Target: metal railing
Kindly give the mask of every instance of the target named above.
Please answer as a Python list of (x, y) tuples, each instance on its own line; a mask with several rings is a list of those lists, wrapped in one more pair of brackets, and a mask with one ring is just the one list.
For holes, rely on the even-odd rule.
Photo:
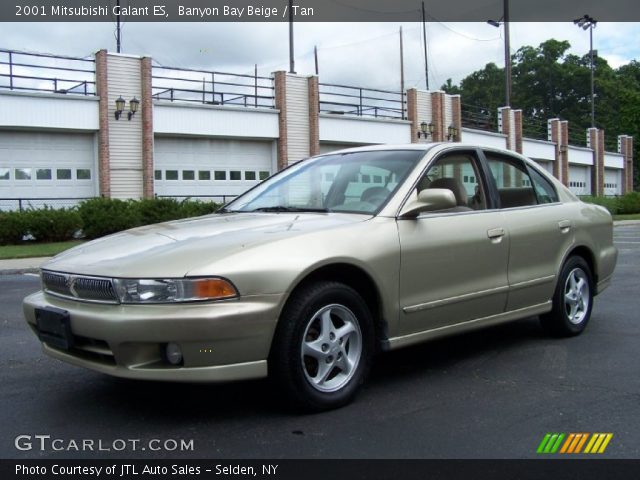
[(158, 198), (164, 198), (175, 199), (179, 201), (189, 200), (198, 201), (202, 200), (207, 201), (225, 204), (230, 201), (239, 196), (240, 195), (229, 195), (225, 194), (221, 195), (162, 195), (156, 194), (155, 197)]
[(406, 119), (406, 93), (399, 91), (393, 91), (324, 83), (319, 83), (319, 102), (320, 112), (324, 113), (344, 115), (369, 116), (378, 118), (397, 119)]
[(91, 199), (96, 197), (69, 197), (65, 198), (57, 197), (43, 197), (39, 198), (0, 198), (0, 211), (21, 211), (33, 209), (40, 209), (45, 207), (54, 208), (69, 208), (77, 206), (82, 201)]
[(577, 146), (582, 147), (586, 147), (587, 143), (587, 129), (573, 124), (569, 121), (568, 134), (568, 141), (569, 145)]
[(255, 75), (240, 74), (212, 71), (199, 70), (177, 67), (154, 66), (152, 80), (152, 95), (155, 100), (190, 102), (213, 105), (233, 105), (247, 107), (275, 108), (273, 78)]
[(463, 127), (480, 130), (487, 131), (497, 132), (498, 128), (498, 124), (497, 109), (480, 107), (480, 106), (461, 103), (461, 122)]
[(68, 94), (95, 95), (95, 60), (84, 58), (37, 53), (31, 53), (13, 50), (0, 49), (0, 89), (6, 89), (15, 91), (42, 92)]
[(541, 119), (528, 117), (523, 115), (522, 120), (522, 137), (539, 140), (548, 140), (548, 129), (547, 122)]

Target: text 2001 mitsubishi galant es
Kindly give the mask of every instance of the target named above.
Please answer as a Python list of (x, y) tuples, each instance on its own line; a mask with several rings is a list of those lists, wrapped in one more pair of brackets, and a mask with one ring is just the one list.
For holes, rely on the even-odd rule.
[(224, 381), (272, 376), (290, 401), (309, 410), (331, 409), (350, 401), (365, 378), (375, 352), (539, 314), (543, 327), (558, 335), (577, 335), (589, 322), (594, 297), (609, 284), (618, 255), (612, 241), (612, 217), (603, 208), (581, 202), (561, 184), (529, 160), (511, 152), (458, 144), (432, 144), (356, 148), (314, 157), (290, 166), (233, 201), (217, 214), (137, 228), (83, 244), (52, 259), (42, 268), (42, 290), (24, 299), (25, 318), (43, 343), (44, 351), (57, 359), (112, 375), (131, 378), (178, 381)]

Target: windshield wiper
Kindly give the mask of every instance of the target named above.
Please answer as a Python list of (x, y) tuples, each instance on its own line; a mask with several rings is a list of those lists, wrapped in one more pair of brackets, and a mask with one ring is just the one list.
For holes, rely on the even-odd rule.
[(316, 212), (327, 213), (331, 211), (329, 209), (323, 208), (300, 207), (284, 206), (271, 206), (269, 207), (260, 207), (249, 211), (252, 212)]

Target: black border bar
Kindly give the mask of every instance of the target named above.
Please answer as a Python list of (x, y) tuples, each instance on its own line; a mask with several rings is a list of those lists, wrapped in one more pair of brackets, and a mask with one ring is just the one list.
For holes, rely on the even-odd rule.
[[(288, 6), (290, 0), (137, 0), (133, 2), (122, 2), (121, 20), (131, 22), (276, 22), (289, 21)], [(293, 0), (294, 22), (421, 22), (421, 0)], [(587, 14), (601, 22), (629, 22), (640, 21), (640, 1), (634, 0), (509, 0), (509, 19), (515, 22), (537, 22), (570, 21)], [(0, 2), (0, 22), (114, 22), (116, 15), (116, 1), (104, 0), (16, 0)], [(457, 21), (484, 22), (490, 19), (499, 20), (502, 16), (504, 5), (503, 0), (424, 0), (428, 21)]]
[(235, 479), (318, 480), (357, 480), (361, 479), (374, 480), (400, 479), (405, 480), (500, 480), (504, 479), (517, 480), (559, 479), (566, 480), (637, 479), (640, 468), (640, 460), (580, 459), (486, 460), (286, 460), (279, 459), (263, 460), (224, 460), (218, 459), (200, 460), (48, 460), (0, 460), (0, 476), (3, 480), (14, 479), (126, 479), (179, 478), (185, 480)]

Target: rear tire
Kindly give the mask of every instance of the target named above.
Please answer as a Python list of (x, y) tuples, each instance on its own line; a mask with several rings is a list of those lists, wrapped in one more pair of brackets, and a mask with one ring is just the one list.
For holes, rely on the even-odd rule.
[(270, 376), (277, 384), (288, 402), (305, 411), (321, 411), (341, 407), (353, 399), (370, 370), (374, 348), (374, 336), (372, 316), (362, 297), (351, 287), (337, 282), (323, 281), (306, 286), (294, 294), (285, 307), (276, 331), (269, 361)]
[(590, 319), (593, 303), (593, 281), (591, 269), (585, 260), (578, 256), (571, 256), (564, 264), (561, 271), (553, 298), (553, 309), (540, 317), (542, 327), (548, 332), (556, 336), (561, 336), (565, 337), (578, 335), (585, 329)]

